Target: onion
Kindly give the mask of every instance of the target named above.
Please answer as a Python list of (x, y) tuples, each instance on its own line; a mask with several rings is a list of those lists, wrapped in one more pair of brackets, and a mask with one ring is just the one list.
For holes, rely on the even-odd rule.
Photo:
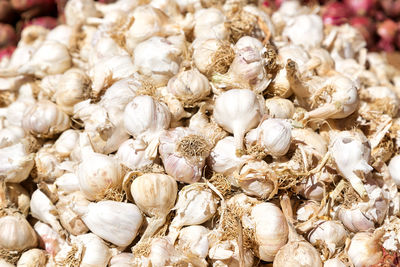
[(41, 10), (44, 11), (50, 10), (55, 7), (55, 1), (53, 0), (11, 0), (11, 3), (14, 9), (18, 11), (24, 11), (30, 9), (34, 7), (40, 7)]
[(375, 8), (376, 2), (376, 0), (344, 0), (344, 2), (347, 6), (354, 14), (359, 15), (364, 15), (369, 14), (370, 11), (374, 8)]
[(377, 32), (380, 38), (381, 38), (378, 44), (378, 47), (383, 50), (389, 52), (394, 50), (394, 42), (398, 28), (397, 24), (393, 21), (389, 19), (386, 19), (386, 20), (379, 24), (378, 23), (378, 27)]
[(15, 11), (13, 9), (9, 1), (5, 0), (0, 0), (0, 22), (11, 23), (15, 22), (16, 18), (17, 20), (17, 15)]
[(48, 16), (44, 16), (42, 17), (34, 18), (26, 24), (23, 26), (26, 27), (32, 25), (36, 25), (41, 26), (47, 29), (51, 29), (55, 28), (58, 24), (57, 19), (53, 17)]
[(332, 2), (324, 7), (324, 9), (322, 13), (322, 16), (324, 24), (335, 25), (340, 25), (346, 22), (349, 16), (350, 18), (351, 12), (348, 7), (344, 4), (339, 2)]
[(353, 27), (357, 28), (361, 33), (369, 46), (372, 46), (373, 44), (374, 39), (373, 39), (376, 28), (375, 24), (372, 20), (371, 18), (364, 16), (359, 16), (351, 18), (350, 23)]
[(0, 48), (3, 48), (11, 45), (15, 45), (17, 41), (17, 37), (15, 31), (11, 25), (7, 24), (0, 23)]
[(380, 0), (380, 3), (386, 15), (390, 17), (398, 17), (400, 14), (400, 1), (398, 0)]
[(11, 58), (11, 57), (13, 53), (16, 48), (15, 46), (8, 46), (8, 47), (0, 49), (0, 61), (4, 58)]

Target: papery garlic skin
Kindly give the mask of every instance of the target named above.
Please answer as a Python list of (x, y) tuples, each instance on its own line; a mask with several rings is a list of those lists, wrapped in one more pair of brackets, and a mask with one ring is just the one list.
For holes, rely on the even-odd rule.
[(243, 149), (243, 139), (246, 132), (257, 125), (260, 120), (263, 113), (263, 107), (260, 103), (256, 95), (251, 91), (247, 89), (233, 89), (223, 93), (216, 98), (214, 109), (214, 117), (217, 123), (226, 130), (234, 135), (236, 149), (239, 150)]
[(182, 127), (178, 127), (167, 131), (160, 138), (160, 144), (159, 148), (160, 156), (164, 165), (166, 173), (172, 176), (178, 181), (189, 183), (197, 182), (201, 178), (205, 164), (206, 157), (209, 155), (209, 144), (203, 137), (196, 132), (187, 128)]
[(24, 187), (17, 183), (7, 183), (6, 185), (7, 199), (9, 201), (11, 205), (15, 207), (16, 207), (26, 218), (29, 212), (30, 200), (30, 195), (28, 192)]
[(96, 203), (91, 203), (87, 206), (76, 206), (73, 210), (79, 214), (89, 229), (94, 233), (105, 240), (110, 242), (120, 247), (125, 247), (129, 245), (136, 236), (142, 221), (142, 216), (139, 209), (134, 204), (128, 203), (123, 203), (115, 201), (101, 201)]
[(77, 145), (78, 143), (79, 132), (77, 130), (69, 129), (65, 131), (58, 137), (58, 138), (54, 144), (53, 147), (56, 153), (62, 157), (68, 157)]
[(35, 165), (36, 177), (42, 181), (49, 182), (54, 182), (56, 178), (57, 178), (66, 172), (63, 168), (62, 164), (67, 162), (63, 161), (54, 153), (52, 148), (50, 144), (46, 144), (41, 148), (39, 150), (35, 156)]
[(152, 164), (154, 161), (149, 158), (146, 154), (146, 149), (147, 147), (143, 140), (139, 139), (134, 140), (129, 138), (128, 140), (121, 144), (116, 154), (116, 156), (121, 164), (133, 170), (139, 169), (145, 166)]
[(201, 258), (206, 258), (208, 254), (209, 247), (209, 243), (207, 235), (209, 232), (209, 230), (203, 226), (199, 225), (192, 225), (183, 228), (179, 231), (179, 235), (178, 240), (177, 247), (184, 253), (195, 255)]
[(287, 36), (294, 44), (299, 45), (303, 45), (307, 49), (315, 47), (319, 47), (323, 39), (323, 22), (320, 16), (313, 14), (309, 15), (299, 15), (294, 18), (289, 20), (288, 23), (283, 31), (283, 36)]
[(60, 224), (56, 215), (57, 215), (57, 210), (56, 208), (50, 200), (41, 190), (38, 189), (33, 192), (31, 199), (30, 206), (32, 216), (52, 226), (52, 227), (55, 231), (60, 232), (62, 231), (62, 228)]
[(342, 131), (335, 136), (330, 146), (330, 150), (337, 166), (337, 171), (346, 178), (361, 197), (365, 197), (367, 193), (366, 192), (362, 180), (364, 175), (365, 175), (372, 171), (372, 167), (368, 164), (370, 157), (370, 146), (367, 138), (361, 133), (356, 132)]
[(394, 181), (398, 188), (400, 188), (400, 155), (396, 155), (391, 159), (389, 164), (388, 166), (391, 177), (393, 181)]
[(74, 173), (70, 173), (68, 172), (64, 174), (56, 179), (54, 183), (57, 187), (59, 191), (66, 193), (70, 193), (81, 190), (80, 189), (79, 184), (79, 180), (78, 176)]
[(17, 143), (17, 144), (0, 149), (0, 175), (4, 177), (6, 182), (20, 183), (26, 179), (29, 175), (34, 165), (34, 154), (28, 152), (28, 148), (22, 143)]
[(324, 262), (324, 267), (346, 267), (346, 266), (340, 259), (336, 258), (331, 258), (333, 259), (328, 259), (328, 260)]
[(270, 118), (285, 119), (290, 119), (293, 117), (295, 110), (294, 105), (290, 100), (282, 98), (276, 97), (268, 99), (265, 102), (266, 109), (266, 113)]
[(268, 261), (273, 261), (276, 254), (281, 247), (286, 244), (288, 237), (288, 228), (285, 217), (282, 212), (275, 204), (269, 203), (262, 203), (253, 207), (251, 211), (251, 217), (254, 221), (255, 225), (255, 240), (258, 245), (258, 249), (257, 253), (261, 260)]
[(336, 249), (342, 247), (345, 243), (347, 237), (347, 233), (344, 227), (340, 222), (331, 220), (333, 221), (320, 221), (316, 222), (316, 227), (308, 234), (308, 238), (311, 244), (315, 245), (319, 241), (325, 243), (329, 250), (333, 254)]
[(194, 104), (198, 101), (203, 99), (210, 94), (210, 86), (207, 77), (202, 74), (196, 69), (193, 69), (185, 71), (179, 73), (175, 76), (170, 79), (167, 86), (169, 92), (184, 103), (186, 105)]
[(134, 255), (131, 253), (121, 253), (117, 255), (114, 255), (111, 259), (109, 263), (109, 267), (131, 267), (134, 260)]
[(197, 10), (194, 15), (195, 24), (194, 29), (194, 35), (197, 40), (206, 39), (217, 39), (222, 40), (227, 39), (229, 34), (228, 30), (225, 26), (226, 17), (221, 11), (216, 8), (202, 8), (204, 9)]
[[(209, 254), (209, 258), (213, 261), (213, 266), (224, 267), (238, 267), (242, 266), (240, 262), (239, 250), (239, 246), (236, 240), (228, 240), (218, 242), (214, 244), (210, 245)], [(244, 266), (249, 267), (253, 266), (254, 262), (254, 256), (251, 250), (245, 250), (243, 255), (244, 261)]]
[(112, 255), (110, 250), (108, 246), (95, 234), (89, 233), (90, 234), (80, 235), (76, 237), (75, 242), (81, 242), (85, 248), (83, 253), (81, 262), (79, 266), (86, 267), (98, 266), (101, 267), (106, 267)]
[(192, 44), (194, 49), (193, 54), (193, 59), (196, 67), (199, 71), (205, 75), (209, 75), (212, 74), (212, 67), (214, 63), (213, 60), (217, 52), (223, 48), (223, 44), (220, 40), (216, 39), (208, 39), (206, 40), (198, 40)]
[(47, 259), (44, 250), (36, 249), (30, 249), (22, 254), (17, 263), (17, 267), (29, 267), (44, 266), (46, 263)]
[[(137, 68), (140, 74), (144, 76), (147, 79), (151, 80), (156, 86), (165, 86), (171, 77), (178, 73), (180, 61), (179, 57), (182, 52), (167, 39), (160, 37), (153, 37), (139, 44), (138, 44), (134, 51), (134, 64)], [(158, 53), (154, 53), (154, 51), (158, 51)]]
[(28, 222), (25, 217), (18, 213), (13, 214), (15, 215), (8, 215), (0, 218), (0, 247), (10, 250), (18, 251), (22, 251), (26, 249), (33, 248), (37, 246), (38, 240), (36, 233)]
[(65, 14), (66, 24), (70, 26), (74, 26), (81, 23), (85, 22), (86, 18), (89, 17), (97, 17), (99, 14), (95, 6), (95, 5), (94, 1), (90, 0), (70, 0), (72, 1), (68, 1), (65, 7)]
[(76, 191), (67, 195), (59, 195), (59, 200), (56, 205), (58, 212), (60, 224), (64, 227), (63, 228), (73, 235), (77, 235), (84, 234), (90, 230), (88, 228), (76, 212), (73, 211), (72, 206), (75, 205), (80, 207), (84, 207), (89, 205), (90, 203), (80, 191)]
[(382, 256), (382, 250), (381, 245), (379, 239), (379, 235), (375, 235), (371, 233), (365, 232), (359, 232), (354, 235), (352, 239), (347, 253), (351, 261), (354, 265), (356, 267), (370, 266), (379, 262)]
[(57, 105), (47, 100), (43, 100), (29, 107), (24, 113), (24, 117), (22, 121), (22, 128), (26, 131), (36, 136), (41, 137), (51, 137), (66, 130), (70, 127), (70, 121), (68, 115), (61, 110)]
[(25, 136), (25, 132), (24, 131), (21, 127), (10, 125), (10, 126), (0, 129), (0, 148), (2, 148), (13, 145), (17, 143)]
[(41, 242), (39, 244), (41, 248), (46, 250), (47, 253), (53, 256), (54, 256), (59, 252), (61, 247), (66, 243), (64, 239), (61, 237), (59, 233), (58, 233), (47, 224), (38, 221), (33, 226), (37, 234), (40, 238)]

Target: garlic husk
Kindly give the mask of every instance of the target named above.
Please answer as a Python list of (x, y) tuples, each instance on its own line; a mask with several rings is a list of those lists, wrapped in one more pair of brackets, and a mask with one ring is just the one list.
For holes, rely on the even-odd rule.
[(126, 247), (133, 241), (136, 236), (142, 221), (142, 216), (139, 209), (133, 204), (107, 200), (95, 203), (91, 203), (87, 206), (77, 206), (73, 207), (74, 211), (81, 216), (87, 227), (94, 233), (105, 240), (110, 242), (120, 247)]
[(290, 199), (285, 195), (281, 201), (281, 205), (286, 218), (288, 223), (289, 233), (289, 240), (287, 244), (280, 248), (275, 257), (273, 264), (275, 266), (297, 266), (301, 265), (310, 266), (315, 266), (322, 267), (323, 265), (318, 251), (300, 235), (296, 231), (293, 225), (292, 208), (290, 203)]
[(352, 186), (363, 199), (367, 194), (362, 181), (366, 175), (372, 171), (372, 167), (368, 164), (370, 157), (370, 145), (368, 139), (363, 134), (358, 132), (342, 131), (336, 135), (330, 145), (330, 152), (334, 159), (337, 167), (337, 171), (350, 182)]
[(63, 164), (67, 162), (62, 162), (62, 159), (55, 154), (53, 148), (50, 144), (44, 144), (35, 155), (35, 173), (36, 177), (35, 178), (41, 181), (50, 182), (54, 182), (56, 178), (57, 178), (64, 174), (65, 170), (64, 171)]
[(328, 259), (328, 260), (324, 262), (324, 267), (346, 267), (346, 266), (340, 259), (336, 258), (331, 258), (333, 259)]
[(16, 251), (22, 251), (26, 249), (33, 248), (37, 246), (38, 240), (37, 236), (34, 230), (25, 218), (24, 216), (19, 213), (16, 213), (11, 215), (7, 215), (0, 218), (0, 246), (5, 249)]
[(7, 120), (10, 124), (15, 126), (22, 127), (22, 121), (24, 117), (25, 110), (30, 107), (30, 106), (35, 104), (36, 100), (32, 97), (23, 97), (16, 99), (18, 100), (12, 103), (7, 107), (6, 114)]
[(318, 202), (312, 200), (308, 200), (301, 204), (300, 205), (297, 210), (296, 213), (296, 220), (298, 220), (300, 222), (304, 222), (310, 220), (313, 215), (319, 211), (320, 206)]
[(273, 98), (268, 99), (265, 101), (266, 111), (265, 113), (267, 114), (269, 118), (286, 119), (290, 119), (293, 117), (294, 113), (295, 110), (294, 105), (290, 100), (282, 98), (277, 97), (273, 97)]
[(352, 239), (347, 252), (349, 258), (354, 265), (356, 267), (370, 266), (379, 262), (382, 256), (382, 249), (380, 241), (381, 235), (382, 237), (383, 232), (378, 231), (374, 233), (364, 232), (360, 232), (355, 234)]
[(30, 200), (30, 195), (26, 189), (19, 184), (17, 183), (7, 183), (6, 186), (6, 194), (7, 200), (11, 203), (13, 203), (11, 205), (17, 208), (26, 218), (29, 212)]
[(88, 74), (92, 82), (92, 89), (91, 93), (93, 97), (98, 97), (102, 90), (110, 86), (117, 80), (127, 78), (133, 75), (136, 69), (134, 65), (130, 56), (126, 55), (124, 56), (112, 56), (106, 57), (100, 60), (89, 70)]
[(177, 243), (177, 248), (185, 254), (194, 255), (204, 260), (208, 255), (209, 245), (208, 236), (209, 230), (203, 226), (199, 225), (192, 225), (183, 228), (179, 231), (179, 235)]
[(254, 262), (254, 258), (253, 253), (249, 250), (245, 250), (243, 253), (244, 264), (242, 265), (241, 261), (240, 252), (241, 248), (239, 248), (239, 245), (236, 240), (225, 240), (227, 241), (222, 241), (210, 245), (209, 256), (213, 263), (213, 266), (228, 267), (238, 267), (242, 266), (249, 267), (253, 266)]
[(172, 176), (178, 181), (189, 183), (197, 182), (201, 177), (206, 158), (209, 154), (210, 149), (210, 145), (206, 139), (194, 131), (184, 127), (178, 127), (167, 131), (160, 137), (160, 142), (159, 151), (166, 173)]
[(45, 265), (47, 260), (46, 255), (44, 250), (38, 249), (30, 249), (22, 254), (20, 258), (17, 263), (17, 267), (30, 267), (43, 266)]
[[(181, 255), (169, 241), (168, 239), (164, 238), (154, 238), (151, 242), (151, 248), (149, 257), (151, 261), (151, 266), (167, 266), (177, 264), (184, 264), (184, 263), (188, 264), (191, 262), (182, 255)], [(198, 266), (200, 265), (195, 265)]]
[(319, 47), (323, 39), (323, 24), (322, 20), (320, 16), (313, 14), (307, 15), (303, 14), (305, 15), (300, 15), (288, 20), (287, 24), (283, 31), (282, 35), (289, 38), (291, 42), (297, 45), (301, 45), (308, 49), (316, 47)]
[(38, 77), (41, 78), (45, 77), (46, 75), (61, 74), (70, 68), (72, 64), (71, 57), (68, 50), (66, 46), (56, 41), (47, 40), (35, 51), (33, 55), (31, 60), (26, 64), (20, 67), (18, 71), (23, 74), (33, 74)]
[(181, 101), (183, 102), (183, 104), (188, 106), (192, 105), (208, 96), (210, 93), (210, 86), (207, 77), (202, 74), (195, 68), (190, 70), (189, 70), (178, 73), (178, 74), (170, 79), (167, 86), (168, 91)]
[(311, 244), (315, 245), (319, 242), (323, 242), (327, 247), (332, 255), (334, 254), (336, 250), (344, 245), (347, 237), (347, 233), (343, 225), (338, 221), (326, 221), (322, 220), (316, 222), (314, 227), (308, 235), (308, 238)]
[(81, 190), (80, 189), (79, 184), (79, 180), (78, 176), (74, 173), (71, 173), (67, 172), (56, 179), (54, 183), (57, 187), (59, 191), (66, 193), (70, 193)]
[(0, 148), (3, 148), (17, 143), (25, 136), (25, 132), (22, 128), (17, 126), (9, 125), (10, 126), (0, 129)]
[(178, 198), (174, 208), (176, 214), (170, 225), (170, 232), (168, 236), (173, 244), (177, 237), (179, 229), (183, 226), (192, 225), (198, 225), (203, 223), (210, 219), (216, 213), (217, 209), (218, 199), (210, 189), (203, 184), (195, 183), (197, 184), (188, 185), (182, 188), (179, 192)]
[(398, 154), (391, 159), (389, 164), (388, 166), (391, 178), (397, 186), (399, 189), (400, 187), (400, 157)]
[(236, 183), (243, 191), (246, 195), (258, 197), (263, 199), (267, 199), (271, 198), (276, 194), (277, 190), (277, 179), (273, 173), (271, 173), (270, 169), (265, 161), (260, 161), (250, 160), (238, 168), (237, 175), (235, 172)]
[(57, 210), (53, 203), (50, 200), (41, 190), (38, 189), (33, 192), (31, 199), (30, 206), (31, 213), (33, 217), (51, 225), (54, 230), (58, 232), (62, 232), (62, 228), (58, 220), (58, 215)]
[(53, 146), (54, 150), (59, 156), (64, 157), (68, 157), (71, 153), (78, 143), (79, 131), (71, 129), (69, 129), (65, 131), (58, 137)]
[(117, 190), (121, 188), (123, 179), (121, 166), (115, 157), (93, 152), (88, 136), (82, 133), (79, 140), (82, 153), (82, 160), (78, 166), (76, 174), (78, 176), (80, 189), (89, 200), (102, 200), (107, 193), (107, 190)]
[(154, 160), (152, 160), (147, 156), (145, 152), (147, 147), (143, 140), (139, 139), (133, 140), (134, 139), (129, 139), (122, 143), (117, 152), (116, 156), (121, 164), (133, 170), (136, 170), (154, 163)]
[(131, 267), (134, 260), (134, 257), (132, 253), (121, 253), (112, 257), (109, 263), (109, 267)]
[(64, 229), (68, 231), (71, 235), (77, 235), (84, 234), (90, 230), (88, 228), (76, 212), (74, 212), (71, 206), (74, 204), (80, 207), (84, 207), (89, 205), (90, 203), (80, 191), (76, 191), (78, 192), (71, 193), (67, 195), (60, 195), (59, 200), (56, 205), (57, 210), (59, 215), (59, 220)]
[(239, 88), (252, 88), (255, 92), (259, 93), (265, 90), (271, 80), (266, 77), (268, 76), (264, 67), (266, 59), (264, 55), (265, 49), (262, 43), (255, 38), (248, 36), (244, 36), (237, 41), (234, 47), (235, 57), (232, 62), (227, 73), (223, 75), (221, 74), (217, 74), (213, 75), (212, 79), (214, 83), (221, 84), (222, 87)]
[(314, 156), (320, 159), (322, 159), (325, 155), (328, 149), (328, 145), (324, 138), (323, 139), (322, 135), (315, 132), (310, 128), (293, 128), (291, 132), (292, 134), (292, 139), (298, 142), (304, 143), (305, 144), (304, 149), (308, 152), (312, 154)]
[(70, 127), (70, 120), (67, 114), (62, 111), (56, 104), (47, 100), (43, 100), (33, 105), (26, 109), (24, 113), (24, 117), (22, 121), (22, 128), (26, 131), (38, 137), (50, 138), (66, 130)]
[(87, 97), (90, 83), (89, 77), (81, 69), (72, 68), (65, 72), (60, 79), (55, 95), (55, 99), (57, 104), (65, 113), (69, 115), (73, 115), (73, 106)]
[(234, 135), (236, 151), (239, 151), (243, 149), (243, 140), (245, 133), (258, 124), (263, 114), (263, 106), (260, 102), (255, 93), (247, 89), (233, 89), (219, 95), (216, 99), (214, 109), (214, 117), (216, 122), (223, 128)]
[(33, 167), (34, 163), (34, 154), (29, 152), (27, 146), (21, 143), (16, 144), (0, 149), (0, 175), (3, 176), (5, 181), (8, 182), (19, 183), (23, 181), (28, 178), (29, 174)]
[(224, 14), (220, 10), (216, 8), (202, 8), (204, 9), (197, 10), (194, 14), (194, 35), (197, 40), (204, 39), (217, 39), (222, 40), (227, 39), (229, 34), (228, 30), (225, 25), (226, 18)]
[(37, 221), (34, 225), (33, 227), (39, 237), (39, 247), (46, 250), (47, 253), (53, 256), (55, 256), (63, 245), (65, 244), (65, 241), (62, 236), (53, 229), (47, 224)]
[[(286, 244), (288, 237), (288, 228), (285, 217), (282, 212), (275, 204), (271, 203), (261, 203), (253, 207), (251, 211), (251, 217), (255, 224), (255, 240), (258, 245), (258, 249), (257, 254), (261, 260), (268, 261), (273, 261), (276, 254), (281, 247)], [(268, 216), (264, 215), (268, 214)]]
[(177, 195), (177, 182), (170, 175), (152, 173), (148, 173), (140, 176), (133, 180), (130, 188), (130, 192), (136, 205), (147, 215), (152, 217), (147, 228), (145, 233), (142, 235), (142, 239), (146, 239), (152, 236), (165, 222), (167, 215), (174, 206)]

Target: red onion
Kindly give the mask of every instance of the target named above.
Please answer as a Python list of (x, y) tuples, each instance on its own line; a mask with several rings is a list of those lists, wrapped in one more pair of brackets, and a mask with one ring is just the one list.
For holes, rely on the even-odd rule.
[(9, 1), (5, 0), (0, 0), (0, 22), (7, 23), (12, 23), (16, 21), (17, 17), (18, 17), (16, 12), (13, 9)]
[(338, 2), (333, 2), (329, 4), (328, 4), (324, 7), (322, 15), (324, 23), (326, 24), (333, 25), (339, 25), (344, 23), (347, 22), (348, 17), (350, 17), (351, 13), (351, 12), (345, 4)]
[(367, 42), (368, 46), (372, 46), (373, 44), (374, 39), (373, 41), (374, 34), (376, 29), (375, 24), (369, 17), (363, 17), (359, 16), (361, 17), (354, 17), (350, 19), (350, 23), (351, 25), (359, 30)]
[(380, 3), (386, 15), (390, 17), (398, 17), (400, 14), (400, 0), (380, 0)]
[(52, 29), (56, 27), (58, 24), (58, 22), (56, 18), (45, 16), (46, 17), (41, 17), (35, 18), (30, 21), (23, 26), (24, 27), (30, 26), (31, 25), (38, 25), (48, 29)]
[(55, 1), (53, 0), (11, 0), (11, 3), (14, 9), (20, 11), (24, 11), (35, 7), (39, 7), (44, 11), (51, 10), (54, 6), (55, 8)]
[(14, 46), (8, 46), (8, 47), (0, 49), (0, 61), (4, 58), (10, 58), (14, 51), (16, 47)]
[(389, 52), (394, 50), (394, 42), (398, 29), (398, 28), (397, 24), (393, 21), (389, 19), (388, 19), (383, 22), (379, 24), (378, 23), (378, 27), (377, 32), (380, 38), (381, 38), (378, 44), (378, 48), (382, 49)]
[(0, 23), (0, 48), (3, 48), (11, 45), (15, 45), (17, 42), (17, 36), (14, 29), (11, 25), (7, 24)]
[(374, 7), (376, 3), (376, 1), (374, 0), (344, 0), (344, 2), (352, 12), (353, 13), (357, 15), (365, 15), (370, 13), (370, 12)]

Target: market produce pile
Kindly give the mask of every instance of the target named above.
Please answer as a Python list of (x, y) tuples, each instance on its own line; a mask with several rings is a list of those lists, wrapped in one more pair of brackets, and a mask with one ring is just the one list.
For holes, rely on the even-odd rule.
[(365, 41), (358, 30), (348, 25), (324, 27), (322, 18), (314, 10), (295, 1), (286, 1), (271, 16), (264, 12), (265, 6), (242, 0), (215, 1), (211, 0), (121, 0), (108, 5), (87, 0), (70, 0), (65, 7), (66, 23), (50, 30), (37, 25), (26, 26), (14, 54), (0, 61), (0, 248), (1, 266), (266, 266), (393, 266), (400, 261), (400, 154), (400, 121), (399, 117), (400, 71), (389, 65), (381, 54), (367, 51)]

